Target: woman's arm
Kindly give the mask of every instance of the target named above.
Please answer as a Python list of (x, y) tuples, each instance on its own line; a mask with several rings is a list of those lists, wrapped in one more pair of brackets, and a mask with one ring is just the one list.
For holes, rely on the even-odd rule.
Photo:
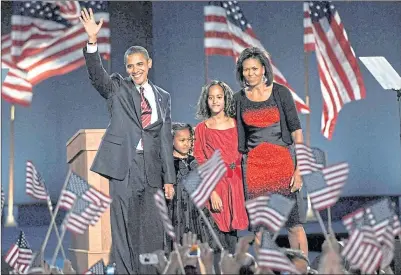
[(246, 137), (243, 119), (242, 120), (241, 105), (241, 90), (234, 95), (234, 97), (236, 114), (236, 118), (238, 137), (238, 151), (243, 154), (247, 153), (246, 142)]

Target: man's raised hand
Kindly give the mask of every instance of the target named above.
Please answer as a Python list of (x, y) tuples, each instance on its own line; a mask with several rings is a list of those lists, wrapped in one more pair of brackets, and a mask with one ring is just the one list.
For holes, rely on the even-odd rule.
[(103, 18), (101, 18), (99, 23), (97, 24), (96, 24), (93, 12), (91, 8), (89, 8), (89, 13), (86, 8), (83, 8), (83, 10), (81, 10), (81, 17), (79, 18), (82, 23), (89, 38), (89, 42), (94, 43), (96, 42), (97, 36), (98, 33), (103, 23)]

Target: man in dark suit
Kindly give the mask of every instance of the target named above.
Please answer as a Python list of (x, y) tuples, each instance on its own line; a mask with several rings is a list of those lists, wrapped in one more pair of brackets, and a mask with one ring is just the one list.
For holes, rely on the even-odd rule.
[(113, 200), (111, 208), (112, 247), (110, 261), (116, 263), (116, 274), (148, 274), (156, 271), (148, 265), (141, 265), (139, 261), (139, 254), (148, 253), (163, 248), (163, 227), (155, 205), (153, 196), (157, 189), (164, 187), (166, 199), (171, 199), (174, 195), (175, 174), (172, 150), (171, 117), (171, 103), (169, 94), (149, 81), (147, 76), (152, 64), (146, 49), (139, 46), (130, 47), (124, 55), (126, 70), (129, 76), (125, 78), (118, 74), (109, 75), (103, 68), (100, 56), (97, 50), (97, 34), (102, 26), (103, 20), (96, 24), (92, 10), (83, 9), (81, 20), (89, 37), (87, 46), (83, 49), (90, 80), (100, 95), (106, 99), (111, 119), (93, 164), (91, 170), (109, 179), (110, 183), (110, 194)]

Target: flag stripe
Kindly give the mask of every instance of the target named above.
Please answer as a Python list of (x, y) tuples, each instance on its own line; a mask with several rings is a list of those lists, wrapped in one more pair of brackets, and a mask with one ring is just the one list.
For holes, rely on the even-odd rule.
[[(11, 34), (2, 36), (2, 67), (11, 68), (2, 86), (2, 96), (7, 101), (25, 106), (30, 106), (32, 99), (32, 87), (44, 80), (51, 77), (68, 73), (80, 67), (86, 63), (82, 54), (82, 48), (86, 45), (87, 39), (84, 29), (78, 18), (72, 19), (66, 18), (71, 24), (69, 27), (53, 19), (47, 20), (26, 14), (20, 13), (13, 14), (11, 18)], [(98, 50), (101, 56), (106, 59), (110, 59), (110, 39), (109, 16), (108, 11), (95, 10), (94, 16), (97, 21), (102, 17), (104, 21), (103, 25), (98, 35)], [(86, 3), (86, 5), (99, 5), (96, 1)], [(38, 2), (44, 10), (46, 2)], [(52, 7), (58, 4), (55, 2)], [(18, 1), (14, 5), (19, 5)], [(15, 74), (11, 78), (11, 73)]]
[(365, 88), (356, 58), (339, 15), (333, 4), (329, 2), (309, 2), (303, 4), (304, 20), (304, 51), (316, 51), (320, 81), (323, 100), (323, 106), (321, 132), (328, 139), (332, 138), (338, 114), (344, 104), (365, 98), (366, 94)]

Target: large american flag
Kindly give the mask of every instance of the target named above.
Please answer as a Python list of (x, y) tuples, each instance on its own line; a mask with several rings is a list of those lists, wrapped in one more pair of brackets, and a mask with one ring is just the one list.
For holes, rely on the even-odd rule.
[(190, 195), (192, 200), (196, 206), (200, 209), (202, 208), (210, 197), (210, 195), (219, 181), (223, 177), (227, 170), (226, 166), (223, 160), (222, 160), (220, 151), (216, 150), (213, 154), (211, 158), (197, 168), (192, 171), (186, 178), (183, 182), (184, 187)]
[(333, 134), (338, 115), (344, 104), (365, 98), (366, 93), (358, 63), (337, 10), (333, 3), (325, 1), (319, 2), (312, 1), (304, 3), (304, 50), (316, 52), (321, 89), (323, 97), (323, 110), (321, 126), (322, 133), (326, 138), (331, 139)]
[[(216, 55), (231, 56), (237, 59), (242, 51), (246, 48), (251, 47), (257, 47), (264, 51), (266, 51), (254, 32), (249, 22), (245, 17), (237, 1), (212, 1), (204, 8), (205, 24), (204, 23), (205, 38), (204, 42), (205, 52), (206, 56)], [(272, 62), (274, 77), (274, 81), (285, 86), (291, 91), (297, 110), (302, 113), (309, 113), (309, 108), (299, 96), (293, 90), (283, 75)]]
[(34, 198), (41, 200), (50, 200), (50, 198), (47, 191), (44, 179), (42, 177), (32, 162), (33, 161), (27, 161), (26, 166), (26, 193)]
[[(65, 189), (61, 191), (59, 207), (63, 209), (70, 210), (74, 203), (77, 198), (82, 198), (92, 203), (97, 205), (99, 208), (98, 218), (108, 209), (111, 203), (111, 198), (107, 195), (96, 189), (88, 183), (88, 182), (74, 173), (72, 171)], [(92, 222), (94, 223), (97, 221), (96, 219)]]
[(26, 239), (23, 231), (20, 231), (19, 237), (18, 238), (15, 244), (13, 244), (6, 254), (5, 257), (5, 262), (9, 264), (13, 269), (21, 273), (25, 273), (27, 270), (32, 260), (32, 252)]
[(92, 220), (97, 220), (98, 218), (99, 207), (97, 205), (90, 202), (82, 198), (77, 198), (73, 206), (67, 215), (64, 222), (64, 226), (73, 233), (82, 234), (85, 232), (90, 224), (93, 224)]
[(2, 86), (2, 94), (3, 98), (13, 103), (29, 106), (32, 100), (32, 87), (42, 81), (53, 76), (65, 74), (78, 68), (84, 64), (82, 49), (87, 41), (87, 35), (78, 18), (82, 7), (92, 8), (96, 21), (103, 17), (104, 23), (98, 35), (98, 51), (105, 59), (109, 59), (110, 51), (110, 35), (108, 5), (107, 1), (12, 1), (13, 8), (11, 20), (11, 33), (6, 35), (2, 36), (2, 67), (11, 68)]
[(105, 273), (105, 265), (103, 259), (101, 259), (92, 266), (86, 271), (82, 274), (86, 274), (91, 275), (91, 274), (95, 275), (104, 275)]
[(170, 218), (168, 214), (168, 211), (164, 195), (162, 190), (159, 189), (154, 195), (155, 203), (159, 211), (160, 215), (162, 219), (163, 225), (166, 232), (173, 240), (176, 238), (173, 225)]
[(258, 265), (261, 267), (267, 268), (271, 270), (282, 272), (287, 272), (291, 274), (300, 274), (293, 264), (288, 258), (280, 249), (277, 245), (271, 238), (269, 232), (264, 232), (262, 236), (262, 242), (257, 257)]
[(320, 211), (328, 208), (333, 206), (338, 200), (340, 196), (343, 187), (348, 177), (349, 168), (347, 163), (340, 163), (326, 167), (319, 171), (315, 171), (311, 173), (302, 176), (304, 182), (308, 191), (308, 192), (312, 206), (316, 211)]
[(259, 225), (262, 225), (269, 229), (274, 233), (276, 233), (283, 227), (286, 222), (291, 211), (295, 203), (294, 201), (281, 195), (277, 194), (273, 194), (269, 196), (261, 196), (246, 202), (246, 207), (248, 211), (249, 219), (252, 226), (255, 227)]

